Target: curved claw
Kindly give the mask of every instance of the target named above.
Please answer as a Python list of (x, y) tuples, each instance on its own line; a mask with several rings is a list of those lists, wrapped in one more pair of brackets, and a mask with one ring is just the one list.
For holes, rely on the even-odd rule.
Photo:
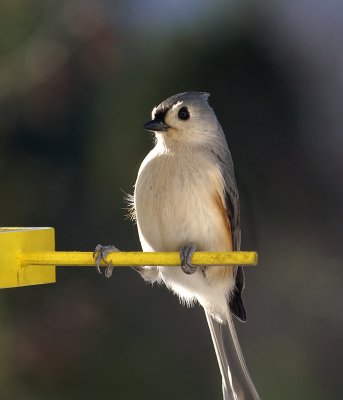
[(112, 276), (112, 272), (114, 267), (111, 262), (110, 262), (106, 268), (105, 271), (105, 275), (107, 279), (108, 277), (108, 279)]
[(193, 265), (192, 262), (192, 256), (195, 251), (196, 251), (197, 247), (196, 245), (191, 243), (182, 247), (180, 250), (181, 266), (182, 269), (184, 273), (188, 275), (193, 274), (196, 272), (198, 267)]
[(93, 253), (93, 257), (95, 260), (95, 267), (97, 271), (97, 272), (101, 274), (100, 265), (101, 261), (105, 261), (104, 262), (107, 266), (106, 270), (105, 271), (105, 277), (110, 278), (112, 274), (113, 267), (111, 263), (112, 262), (108, 263), (106, 261), (106, 257), (111, 253), (121, 251), (112, 245), (108, 245), (104, 246), (100, 244), (98, 244), (95, 248), (94, 252)]

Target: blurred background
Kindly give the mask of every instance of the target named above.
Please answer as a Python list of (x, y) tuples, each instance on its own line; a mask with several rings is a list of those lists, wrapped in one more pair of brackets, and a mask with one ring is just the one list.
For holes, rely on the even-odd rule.
[[(55, 226), (57, 250), (93, 250), (97, 243), (114, 244), (122, 250), (140, 250), (136, 227), (128, 220), (123, 191), (131, 194), (140, 163), (152, 145), (152, 136), (141, 127), (150, 117), (151, 108), (170, 95), (190, 90), (211, 92), (210, 101), (226, 133), (234, 160), (241, 198), (243, 249), (259, 251), (259, 268), (247, 268), (245, 298), (249, 322), (236, 325), (246, 361), (262, 399), (342, 399), (343, 389), (341, 373), (342, 355), (342, 240), (343, 50), (343, 3), (336, 0), (213, 1), (103, 0), (1, 0), (0, 7), (0, 226)], [(123, 399), (221, 399), (221, 378), (201, 307), (190, 309), (178, 305), (178, 299), (162, 287), (146, 285), (134, 270), (115, 270), (110, 280), (90, 269), (58, 268), (56, 284), (0, 291), (0, 397), (16, 400)]]

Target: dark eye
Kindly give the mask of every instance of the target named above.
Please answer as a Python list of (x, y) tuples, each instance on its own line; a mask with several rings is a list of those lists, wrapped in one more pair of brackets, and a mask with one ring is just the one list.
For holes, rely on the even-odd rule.
[(178, 118), (182, 120), (187, 120), (191, 117), (190, 116), (188, 109), (186, 107), (182, 107), (178, 112)]

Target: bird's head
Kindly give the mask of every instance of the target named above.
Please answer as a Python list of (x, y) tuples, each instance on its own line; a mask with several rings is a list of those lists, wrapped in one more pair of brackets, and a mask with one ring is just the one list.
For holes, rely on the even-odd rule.
[(215, 115), (208, 103), (209, 94), (204, 92), (186, 92), (169, 97), (152, 110), (152, 120), (145, 124), (144, 128), (155, 133), (157, 141), (162, 140), (166, 146), (171, 146), (176, 144), (187, 145), (204, 145), (218, 136), (218, 134), (221, 128)]

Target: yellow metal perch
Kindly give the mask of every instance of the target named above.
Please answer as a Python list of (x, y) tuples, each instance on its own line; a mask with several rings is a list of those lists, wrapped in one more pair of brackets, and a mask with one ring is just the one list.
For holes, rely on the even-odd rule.
[[(23, 266), (28, 265), (50, 265), (52, 264), (60, 266), (95, 266), (93, 253), (89, 252), (78, 252), (48, 251), (46, 252), (22, 252), (17, 254), (20, 262)], [(107, 256), (106, 261), (111, 263), (115, 266), (121, 267), (128, 266), (160, 265), (167, 266), (180, 266), (180, 256), (178, 252), (119, 252), (117, 253), (112, 253)], [(257, 261), (257, 254), (253, 252), (195, 252), (192, 258), (192, 262), (197, 265), (243, 265), (247, 266), (252, 265), (256, 265)], [(103, 262), (99, 265), (105, 265)]]
[[(54, 228), (0, 228), (0, 288), (14, 287), (39, 284), (52, 283), (56, 281), (55, 266), (94, 266), (95, 264), (92, 252), (72, 252), (55, 251)], [(178, 252), (116, 252), (108, 255), (106, 261), (111, 262), (113, 266), (132, 266), (151, 265), (180, 266), (180, 256)], [(253, 266), (257, 264), (257, 253), (253, 252), (195, 252), (192, 258), (192, 262), (197, 265), (236, 265)]]

